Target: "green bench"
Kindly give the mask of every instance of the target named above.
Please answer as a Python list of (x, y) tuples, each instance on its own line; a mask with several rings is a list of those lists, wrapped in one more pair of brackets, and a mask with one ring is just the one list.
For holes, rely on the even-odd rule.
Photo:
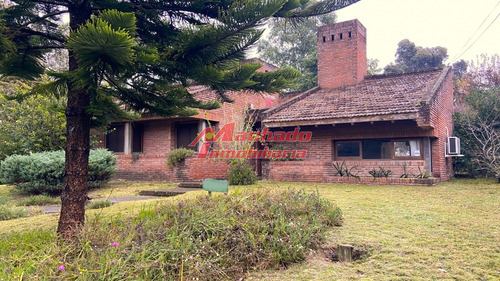
[(212, 192), (224, 192), (227, 196), (228, 192), (228, 181), (226, 180), (204, 179), (202, 185), (203, 190), (209, 191), (208, 192), (210, 196)]

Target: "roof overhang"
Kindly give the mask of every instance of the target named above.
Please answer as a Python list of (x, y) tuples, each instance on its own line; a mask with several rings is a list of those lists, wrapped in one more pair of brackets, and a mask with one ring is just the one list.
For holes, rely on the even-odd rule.
[(388, 121), (411, 120), (416, 120), (418, 116), (418, 113), (414, 112), (413, 113), (391, 114), (386, 115), (364, 116), (353, 117), (333, 118), (326, 119), (304, 120), (278, 121), (267, 121), (265, 120), (261, 123), (266, 127), (273, 128), (302, 126), (321, 125), (349, 124), (358, 123)]

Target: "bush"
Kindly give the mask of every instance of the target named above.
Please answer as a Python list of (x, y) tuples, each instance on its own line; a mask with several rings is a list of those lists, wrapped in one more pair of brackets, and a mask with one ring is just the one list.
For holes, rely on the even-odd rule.
[[(29, 194), (60, 194), (62, 186), (65, 157), (64, 151), (55, 151), (53, 152), (44, 152), (21, 156), (22, 155), (15, 155), (7, 157), (1, 164), (0, 169), (0, 178), (3, 183), (15, 185), (19, 190)], [(102, 149), (99, 149), (90, 151), (89, 164), (89, 187), (94, 188), (99, 187), (108, 182), (116, 171), (116, 157), (109, 151)]]
[[(342, 212), (335, 204), (320, 198), (318, 194), (292, 190), (282, 190), (278, 192), (261, 191), (234, 193), (224, 196), (200, 196), (189, 201), (162, 204), (144, 208), (133, 218), (116, 217), (109, 219), (89, 219), (73, 244), (65, 246), (57, 242), (57, 237), (34, 237), (38, 232), (29, 232), (0, 244), (0, 256), (13, 251), (20, 254), (16, 261), (15, 267), (8, 263), (9, 267), (24, 274), (26, 281), (42, 276), (57, 276), (57, 280), (77, 279), (86, 280), (238, 280), (252, 270), (276, 269), (286, 267), (293, 263), (305, 260), (313, 249), (319, 248), (326, 240), (326, 233), (333, 226), (341, 224)], [(66, 267), (64, 271), (57, 270), (62, 265)], [(41, 243), (34, 242), (43, 239)], [(15, 241), (30, 241), (24, 243)]]
[(167, 164), (169, 167), (173, 167), (180, 163), (187, 158), (195, 154), (195, 151), (189, 149), (183, 148), (177, 148), (179, 149), (172, 150), (169, 154), (167, 160)]
[(256, 176), (252, 167), (246, 164), (242, 163), (237, 163), (232, 165), (231, 165), (228, 177), (228, 181), (230, 185), (250, 185), (255, 183), (257, 179), (257, 176)]
[(379, 170), (374, 169), (369, 171), (368, 173), (373, 177), (376, 178), (381, 178), (383, 177), (388, 178), (392, 173), (393, 172), (389, 169), (387, 169), (387, 170), (382, 167), (379, 167)]
[(53, 205), (60, 205), (61, 201), (59, 197), (52, 197), (45, 195), (32, 195), (25, 199), (24, 199), (17, 203), (18, 206), (34, 206)]
[(24, 207), (14, 207), (4, 206), (0, 206), (0, 221), (15, 219), (29, 216), (28, 212), (27, 211)]
[(87, 209), (100, 209), (108, 207), (110, 207), (112, 204), (110, 200), (92, 200), (84, 207)]

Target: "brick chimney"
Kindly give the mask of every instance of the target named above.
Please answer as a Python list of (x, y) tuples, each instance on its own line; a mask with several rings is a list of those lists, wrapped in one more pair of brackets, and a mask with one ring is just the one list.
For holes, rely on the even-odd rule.
[(318, 28), (317, 39), (318, 79), (318, 85), (322, 88), (333, 88), (357, 84), (363, 80), (367, 72), (366, 45), (366, 28), (357, 19), (324, 26)]

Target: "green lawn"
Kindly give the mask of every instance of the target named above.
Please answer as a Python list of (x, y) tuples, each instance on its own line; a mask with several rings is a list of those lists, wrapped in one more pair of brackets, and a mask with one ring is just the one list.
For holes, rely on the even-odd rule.
[[(336, 202), (343, 211), (345, 218), (344, 226), (332, 233), (331, 244), (344, 243), (367, 246), (371, 250), (368, 258), (351, 264), (333, 263), (329, 262), (319, 254), (313, 256), (305, 263), (283, 271), (261, 272), (253, 275), (249, 280), (482, 280), (500, 280), (500, 185), (494, 181), (480, 180), (455, 180), (432, 187), (346, 186), (348, 185), (308, 184), (307, 189), (318, 189), (323, 196)], [(278, 183), (282, 187), (298, 187), (303, 185)]]
[[(280, 271), (261, 271), (252, 273), (246, 280), (421, 280), (500, 280), (500, 185), (491, 180), (454, 180), (432, 187), (372, 186), (296, 183), (260, 182), (252, 188), (276, 189), (293, 188), (317, 191), (325, 198), (332, 200), (342, 209), (345, 217), (343, 226), (332, 231), (328, 243), (334, 245), (345, 243), (367, 247), (369, 251), (368, 257), (351, 264), (329, 262), (320, 252), (311, 255), (305, 262)], [(0, 234), (4, 237), (8, 237), (10, 232), (15, 231), (28, 232), (34, 229), (55, 229), (57, 215), (44, 215), (35, 217), (18, 219), (0, 222)], [(117, 204), (105, 209), (88, 211), (88, 215), (111, 216), (134, 216), (142, 207), (143, 201)], [(177, 197), (157, 200), (160, 201), (174, 201), (206, 193), (199, 191)], [(121, 183), (125, 190), (135, 190), (150, 183), (134, 183), (128, 187), (127, 183)]]

